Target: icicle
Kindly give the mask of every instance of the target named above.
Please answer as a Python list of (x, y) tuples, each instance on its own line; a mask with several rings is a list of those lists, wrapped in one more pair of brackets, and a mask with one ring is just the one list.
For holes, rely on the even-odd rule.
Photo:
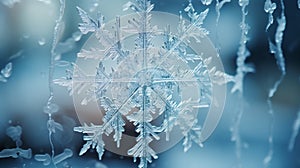
[(268, 12), (268, 23), (266, 27), (266, 31), (267, 31), (269, 27), (273, 24), (274, 20), (273, 17), (273, 13), (276, 9), (277, 8), (276, 3), (272, 3), (272, 1), (270, 0), (266, 0), (264, 5), (264, 9), (267, 14)]
[(289, 143), (288, 150), (291, 151), (294, 149), (295, 142), (296, 138), (299, 133), (300, 125), (300, 110), (299, 110), (297, 115), (297, 119), (295, 121), (293, 126), (293, 130)]
[(41, 38), (38, 42), (38, 43), (40, 46), (44, 46), (46, 43), (46, 39), (45, 38)]
[(270, 52), (275, 55), (275, 57), (277, 65), (281, 72), (281, 77), (275, 82), (273, 86), (269, 91), (268, 97), (267, 101), (269, 106), (269, 113), (271, 117), (270, 130), (268, 141), (269, 141), (269, 149), (268, 153), (263, 162), (264, 163), (264, 167), (269, 167), (269, 165), (272, 159), (273, 153), (273, 139), (274, 119), (274, 110), (273, 110), (271, 98), (273, 97), (279, 86), (283, 80), (286, 73), (285, 64), (285, 60), (283, 55), (282, 46), (283, 37), (286, 25), (286, 21), (285, 14), (284, 12), (285, 8), (283, 0), (281, 0), (281, 17), (277, 19), (278, 24), (277, 29), (275, 35), (275, 44), (273, 44), (269, 39), (269, 42)]
[(225, 3), (228, 3), (232, 1), (230, 0), (216, 0), (216, 6), (215, 7), (217, 15), (216, 21), (216, 25), (218, 26), (220, 15), (220, 11), (222, 7), (223, 7)]
[(48, 133), (51, 150), (51, 159), (53, 163), (54, 167), (56, 167), (56, 163), (54, 162), (55, 150), (54, 145), (52, 141), (52, 134), (56, 132), (54, 131), (57, 129), (62, 130), (62, 126), (58, 123), (53, 120), (52, 118), (52, 114), (58, 111), (58, 107), (54, 102), (53, 104), (53, 99), (54, 95), (53, 90), (54, 81), (53, 81), (55, 62), (55, 58), (57, 57), (57, 53), (55, 51), (59, 38), (60, 34), (60, 30), (63, 25), (63, 18), (65, 7), (65, 0), (59, 0), (60, 4), (59, 17), (56, 21), (56, 23), (54, 29), (52, 45), (49, 69), (49, 91), (50, 93), (48, 101), (45, 107), (44, 108), (44, 112), (48, 114), (48, 119), (47, 126), (49, 134)]
[(263, 161), (264, 167), (269, 167), (269, 165), (272, 159), (273, 153), (273, 137), (274, 121), (275, 123), (274, 117), (274, 113), (271, 100), (269, 99), (267, 100), (269, 108), (269, 113), (271, 117), (271, 122), (269, 128), (270, 129), (269, 132), (268, 142), (269, 144), (269, 149), (268, 153), (264, 159)]
[(216, 4), (215, 9), (217, 14), (216, 21), (216, 47), (219, 53), (221, 46), (220, 48), (219, 35), (218, 28), (220, 16), (221, 15), (220, 11), (222, 7), (223, 7), (225, 3), (228, 3), (232, 1), (230, 0), (216, 0)]
[(249, 4), (249, 0), (239, 0), (239, 6), (241, 7), (242, 15), (242, 21), (240, 25), (241, 31), (240, 45), (237, 53), (237, 57), (236, 61), (237, 67), (236, 74), (234, 77), (234, 83), (235, 83), (231, 91), (231, 93), (238, 91), (239, 96), (239, 100), (241, 100), (239, 111), (237, 112), (236, 117), (234, 121), (234, 124), (231, 129), (232, 135), (231, 140), (235, 142), (236, 148), (236, 156), (238, 160), (238, 167), (241, 167), (240, 158), (241, 160), (241, 146), (242, 142), (240, 137), (239, 130), (241, 119), (243, 115), (243, 81), (246, 74), (250, 72), (254, 72), (254, 69), (250, 67), (245, 63), (246, 59), (246, 58), (250, 56), (250, 51), (248, 50), (246, 45), (248, 41), (248, 37), (247, 37), (249, 29), (249, 27), (247, 23), (246, 22), (246, 14), (247, 16), (246, 8)]

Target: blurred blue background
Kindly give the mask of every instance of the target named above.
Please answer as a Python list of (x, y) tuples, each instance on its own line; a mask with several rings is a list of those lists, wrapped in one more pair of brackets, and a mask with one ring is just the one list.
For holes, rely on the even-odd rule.
[[(24, 148), (32, 148), (33, 154), (50, 152), (48, 137), (47, 122), (48, 117), (43, 111), (43, 107), (46, 103), (49, 95), (48, 88), (48, 72), (53, 30), (59, 10), (59, 1), (23, 0), (10, 7), (0, 3), (0, 68), (4, 67), (8, 62), (12, 62), (13, 66), (12, 74), (7, 83), (0, 83), (0, 150), (14, 146), (14, 144), (5, 134), (6, 128), (12, 125), (19, 125), (23, 127), (22, 139)], [(251, 56), (246, 60), (255, 67), (256, 72), (246, 75), (244, 89), (244, 114), (241, 120), (240, 130), (242, 141), (242, 153), (240, 162), (245, 167), (254, 168), (263, 166), (263, 160), (268, 152), (268, 139), (271, 120), (268, 110), (267, 98), (269, 90), (281, 75), (273, 55), (269, 53), (268, 44), (268, 37), (273, 41), (277, 24), (276, 19), (280, 14), (279, 0), (274, 0), (279, 8), (275, 12), (275, 22), (268, 33), (264, 32), (268, 17), (264, 10), (264, 0), (250, 0), (248, 10), (247, 21), (251, 28), (249, 34), (249, 41), (247, 45), (251, 52)], [(296, 0), (285, 0), (287, 23), (283, 43), (283, 50), (286, 60), (287, 74), (272, 100), (275, 114), (274, 137), (274, 153), (270, 168), (300, 168), (300, 137), (296, 138), (294, 150), (288, 152), (288, 146), (292, 131), (294, 121), (300, 108), (300, 85), (299, 81), (300, 71), (300, 11), (297, 7)], [(159, 159), (155, 161), (150, 167), (167, 168), (179, 168), (183, 167), (192, 168), (222, 168), (237, 167), (237, 161), (235, 153), (235, 144), (231, 140), (230, 128), (239, 109), (236, 102), (240, 102), (238, 96), (229, 92), (233, 85), (229, 84), (225, 108), (220, 122), (214, 133), (204, 144), (203, 148), (194, 145), (191, 150), (184, 154), (181, 142), (171, 149), (159, 155)], [(220, 45), (220, 53), (225, 70), (228, 74), (235, 74), (236, 65), (235, 61), (241, 33), (239, 26), (241, 19), (241, 11), (237, 0), (233, 0), (222, 8), (219, 26), (216, 28), (215, 2), (209, 7), (210, 11), (203, 25), (210, 31), (210, 39), (216, 44), (216, 31), (218, 31), (218, 41)], [(127, 0), (66, 0), (66, 8), (64, 18), (64, 29), (60, 40), (62, 47), (66, 47), (66, 52), (61, 55), (61, 60), (76, 61), (76, 55), (89, 36), (84, 36), (79, 40), (68, 41), (78, 29), (77, 24), (81, 22), (75, 7), (79, 6), (89, 12), (92, 16), (96, 16), (98, 9), (105, 16), (107, 21), (112, 19), (117, 15), (123, 15), (122, 6)], [(77, 155), (83, 143), (81, 135), (73, 132), (73, 127), (80, 124), (74, 109), (72, 99), (64, 88), (55, 86), (55, 102), (61, 107), (59, 112), (53, 118), (64, 126), (65, 131), (54, 134), (54, 142), (57, 154), (67, 147), (74, 151), (74, 156), (66, 161), (73, 167), (93, 167), (97, 161), (97, 155), (92, 151), (81, 157)], [(151, 0), (155, 5), (154, 10), (177, 14), (187, 6), (188, 0)], [(113, 168), (137, 167), (136, 163), (132, 163), (132, 158), (120, 157), (107, 151), (101, 163)], [(0, 159), (0, 167), (31, 167), (40, 167), (43, 165), (33, 160), (11, 159)], [(56, 79), (64, 75), (65, 67), (58, 67), (54, 70)], [(203, 6), (199, 0), (193, 0), (194, 5), (197, 11), (202, 11), (208, 7)]]

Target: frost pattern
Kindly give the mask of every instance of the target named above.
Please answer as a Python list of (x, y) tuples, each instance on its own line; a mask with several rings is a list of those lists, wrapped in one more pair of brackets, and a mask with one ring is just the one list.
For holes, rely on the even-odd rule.
[(22, 145), (23, 144), (21, 139), (22, 129), (20, 126), (9, 126), (6, 131), (6, 135), (10, 137), (16, 144), (16, 148), (6, 149), (2, 149), (4, 150), (0, 151), (0, 158), (5, 158), (9, 157), (16, 158), (20, 158), (31, 159), (32, 155), (32, 151), (29, 147), (29, 149), (24, 149), (20, 148)]
[(0, 72), (0, 82), (5, 82), (3, 83), (7, 82), (7, 79), (11, 76), (12, 72), (12, 63), (10, 62), (7, 64), (6, 65)]
[(300, 111), (298, 111), (297, 117), (295, 121), (294, 120), (293, 130), (289, 143), (288, 150), (291, 151), (294, 149), (295, 141), (297, 136), (298, 136), (300, 128)]
[[(128, 150), (128, 155), (134, 156), (134, 162), (138, 157), (140, 160), (139, 168), (146, 168), (151, 161), (158, 158), (156, 153), (149, 143), (160, 139), (157, 133), (166, 132), (166, 140), (169, 140), (169, 134), (174, 126), (179, 126), (184, 136), (184, 151), (188, 150), (194, 142), (202, 147), (201, 134), (201, 128), (198, 124), (196, 111), (200, 108), (205, 108), (209, 107), (211, 91), (210, 79), (208, 77), (208, 73), (215, 73), (217, 77), (219, 72), (213, 68), (208, 70), (206, 65), (210, 63), (211, 59), (202, 59), (201, 55), (190, 54), (187, 49), (187, 43), (192, 39), (199, 43), (209, 32), (201, 26), (209, 10), (208, 9), (200, 13), (195, 12), (191, 0), (185, 10), (192, 23), (187, 25), (180, 14), (178, 30), (178, 37), (171, 34), (169, 26), (165, 29), (164, 33), (166, 37), (164, 44), (159, 50), (155, 50), (152, 41), (158, 28), (151, 25), (151, 12), (155, 6), (150, 1), (144, 0), (137, 0), (134, 2), (129, 1), (123, 6), (123, 10), (132, 10), (136, 13), (138, 17), (128, 21), (127, 27), (120, 27), (120, 17), (116, 17), (116, 23), (114, 35), (105, 29), (104, 17), (100, 14), (96, 20), (91, 18), (82, 8), (76, 7), (83, 22), (79, 24), (79, 29), (83, 34), (94, 33), (96, 37), (104, 49), (92, 48), (89, 50), (83, 50), (78, 54), (78, 58), (102, 60), (97, 68), (97, 76), (88, 76), (76, 64), (72, 64), (75, 76), (68, 70), (69, 77), (55, 80), (55, 83), (68, 88), (70, 94), (77, 92), (82, 92), (84, 87), (93, 88), (92, 91), (97, 93), (96, 97), (89, 94), (82, 100), (81, 105), (87, 105), (91, 101), (97, 101), (106, 112), (101, 125), (96, 125), (92, 123), (74, 128), (74, 131), (86, 134), (82, 139), (87, 142), (83, 145), (79, 155), (83, 155), (90, 147), (97, 150), (99, 161), (103, 155), (105, 143), (101, 137), (110, 135), (114, 132), (113, 138), (119, 148), (125, 124), (125, 118), (135, 126), (135, 130), (138, 135), (136, 138), (136, 144)], [(203, 86), (203, 100), (188, 99), (179, 101), (176, 89), (179, 83), (194, 86), (199, 83)], [(126, 50), (122, 45), (120, 37), (121, 31), (136, 33), (138, 37), (135, 41), (135, 49), (132, 51)], [(182, 61), (197, 64), (192, 70), (187, 70), (178, 65), (178, 61)], [(156, 114), (164, 116), (161, 126), (151, 124)], [(163, 69), (176, 70), (171, 75)], [(170, 56), (178, 56), (179, 58), (171, 59)], [(113, 66), (104, 61), (112, 61)], [(107, 93), (108, 90), (113, 90), (112, 94)], [(125, 93), (129, 91), (129, 96)], [(111, 99), (111, 94), (115, 97)], [(176, 77), (180, 79), (171, 78)], [(118, 67), (113, 64), (119, 65)]]
[(274, 116), (274, 112), (271, 99), (274, 95), (285, 76), (286, 72), (285, 64), (285, 60), (282, 49), (282, 45), (283, 37), (286, 26), (286, 22), (285, 11), (284, 13), (285, 8), (283, 0), (281, 0), (281, 17), (277, 19), (278, 26), (277, 27), (275, 35), (275, 44), (269, 40), (270, 53), (274, 54), (275, 56), (276, 62), (278, 67), (281, 72), (281, 75), (279, 79), (275, 82), (273, 86), (269, 91), (268, 97), (267, 101), (269, 106), (269, 113), (271, 117), (270, 131), (268, 140), (269, 142), (269, 149), (268, 153), (264, 159), (263, 163), (265, 167), (269, 167), (269, 165), (272, 159), (273, 153), (273, 137), (274, 123), (275, 121)]

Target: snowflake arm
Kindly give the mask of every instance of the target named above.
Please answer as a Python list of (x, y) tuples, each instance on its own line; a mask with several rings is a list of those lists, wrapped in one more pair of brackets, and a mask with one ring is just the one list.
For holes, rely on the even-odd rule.
[(120, 111), (121, 109), (116, 106), (110, 99), (106, 97), (101, 97), (100, 100), (101, 105), (104, 109), (106, 112), (106, 113), (103, 119), (104, 124), (102, 125), (106, 125), (108, 126), (103, 129), (105, 129), (105, 133), (108, 135), (114, 130), (115, 133), (113, 137), (115, 142), (117, 142), (117, 147), (120, 147), (120, 143), (122, 136), (123, 132), (125, 131), (123, 127), (125, 126), (125, 122), (122, 117), (122, 115)]
[(87, 134), (91, 134), (89, 135), (84, 136), (83, 140), (86, 141), (86, 142), (81, 149), (79, 154), (80, 156), (87, 152), (88, 149), (91, 148), (95, 149), (96, 147), (96, 152), (97, 150), (99, 160), (101, 160), (102, 156), (104, 152), (104, 142), (102, 139), (103, 129), (102, 131), (102, 126), (91, 124), (91, 126), (84, 124), (84, 126), (80, 127), (75, 127), (73, 131)]
[(196, 126), (193, 126), (191, 130), (186, 134), (188, 135), (185, 135), (183, 143), (184, 151), (185, 152), (187, 152), (192, 146), (192, 142), (194, 142), (200, 146), (200, 147), (204, 147), (203, 146), (201, 139), (201, 128)]
[(77, 7), (77, 9), (81, 18), (83, 22), (84, 23), (80, 23), (79, 26), (80, 31), (84, 34), (86, 34), (90, 32), (94, 32), (96, 31), (103, 26), (103, 16), (100, 16), (98, 20), (97, 21), (92, 19), (84, 10), (79, 7)]

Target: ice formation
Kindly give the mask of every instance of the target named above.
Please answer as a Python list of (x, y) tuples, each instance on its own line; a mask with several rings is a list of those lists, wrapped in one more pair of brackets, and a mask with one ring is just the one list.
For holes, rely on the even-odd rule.
[[(87, 96), (81, 101), (81, 105), (88, 105), (93, 101), (97, 101), (105, 112), (101, 125), (91, 123), (74, 128), (74, 131), (88, 134), (83, 137), (86, 142), (78, 155), (83, 155), (90, 148), (96, 149), (100, 160), (105, 150), (105, 143), (102, 137), (113, 134), (113, 139), (118, 147), (122, 146), (121, 140), (125, 130), (124, 125), (128, 122), (132, 123), (137, 134), (135, 145), (128, 150), (127, 155), (140, 159), (139, 168), (145, 168), (154, 159), (158, 158), (157, 153), (150, 144), (161, 139), (160, 133), (166, 133), (165, 138), (168, 142), (170, 133), (175, 126), (179, 126), (184, 138), (183, 145), (186, 152), (194, 142), (202, 147), (203, 138), (201, 134), (202, 129), (197, 119), (197, 111), (201, 108), (206, 108), (210, 106), (211, 98), (212, 83), (224, 83), (224, 74), (213, 67), (208, 67), (211, 62), (211, 58), (205, 58), (201, 55), (190, 53), (188, 45), (192, 39), (197, 43), (201, 42), (209, 32), (201, 26), (209, 11), (208, 9), (200, 13), (196, 12), (191, 1), (184, 10), (192, 23), (186, 22), (180, 13), (177, 36), (171, 33), (169, 25), (162, 31), (157, 25), (151, 26), (153, 4), (146, 0), (137, 0), (133, 2), (128, 2), (123, 6), (123, 10), (134, 10), (136, 17), (128, 20), (128, 24), (123, 27), (120, 23), (120, 17), (116, 17), (114, 29), (115, 33), (111, 34), (106, 28), (104, 18), (100, 13), (96, 20), (89, 16), (87, 12), (77, 7), (80, 16), (83, 22), (78, 25), (82, 34), (93, 33), (102, 47), (85, 49), (78, 54), (78, 58), (84, 60), (100, 60), (96, 76), (88, 76), (78, 65), (73, 64), (73, 74), (68, 71), (69, 77), (55, 80), (55, 83), (67, 87), (70, 94), (81, 93), (88, 88)], [(134, 33), (136, 39), (134, 43), (135, 47), (130, 50), (124, 46), (122, 35), (124, 33)], [(180, 87), (198, 87), (201, 86), (200, 98), (182, 96), (186, 90)], [(154, 39), (162, 35), (165, 40), (159, 48), (154, 45)], [(162, 122), (158, 125), (152, 124), (158, 116), (162, 116)], [(206, 5), (211, 3), (207, 0)], [(209, 78), (210, 74), (214, 78)]]
[(16, 148), (6, 149), (2, 149), (4, 150), (0, 151), (0, 158), (5, 158), (9, 157), (16, 158), (20, 158), (31, 159), (32, 155), (32, 151), (29, 147), (29, 149), (24, 149), (20, 148), (22, 145), (21, 135), (22, 133), (22, 128), (19, 126), (9, 126), (6, 131), (6, 135), (10, 137), (16, 144)]

